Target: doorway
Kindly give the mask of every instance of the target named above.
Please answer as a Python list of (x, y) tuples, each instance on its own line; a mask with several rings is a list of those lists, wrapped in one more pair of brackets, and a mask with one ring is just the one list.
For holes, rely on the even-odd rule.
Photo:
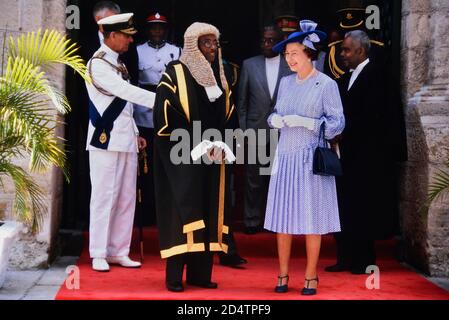
[[(183, 46), (183, 35), (186, 28), (196, 20), (213, 24), (222, 32), (222, 38), (227, 44), (226, 59), (240, 65), (242, 61), (259, 53), (259, 35), (263, 26), (279, 15), (293, 14), (302, 19), (308, 18), (316, 21), (324, 31), (329, 31), (336, 26), (336, 13), (344, 1), (317, 0), (313, 1), (297, 0), (232, 0), (222, 1), (200, 0), (152, 0), (116, 0), (124, 12), (135, 12), (138, 30), (143, 30), (145, 19), (150, 13), (156, 10), (166, 15), (171, 23), (171, 30), (169, 41), (179, 46)], [(66, 81), (66, 91), (73, 110), (66, 117), (66, 124), (67, 154), (71, 177), (70, 183), (64, 183), (64, 198), (60, 229), (88, 230), (89, 218), (90, 184), (88, 162), (88, 154), (85, 148), (87, 132), (88, 112), (84, 81), (71, 72), (67, 72)], [(395, 80), (399, 91), (399, 54), (401, 10), (400, 1), (376, 0), (369, 3), (376, 4), (381, 8), (382, 28), (375, 36), (386, 43), (388, 62), (387, 70)], [(96, 1), (68, 0), (68, 5), (77, 5), (81, 12), (81, 30), (68, 30), (69, 36), (83, 48), (92, 35), (98, 31), (91, 13)], [(236, 194), (236, 217), (242, 217), (242, 189), (239, 178)], [(145, 41), (140, 32), (136, 37), (136, 43)], [(87, 61), (90, 57), (82, 57)]]

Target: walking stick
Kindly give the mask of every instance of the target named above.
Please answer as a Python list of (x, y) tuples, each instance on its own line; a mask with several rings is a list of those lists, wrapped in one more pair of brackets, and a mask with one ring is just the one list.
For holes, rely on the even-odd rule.
[[(142, 264), (144, 261), (144, 253), (143, 230), (143, 221), (142, 198), (142, 176), (140, 170), (140, 161), (138, 161), (137, 184), (137, 211), (139, 222), (139, 226), (140, 248), (140, 258)], [(141, 157), (143, 158), (144, 162), (144, 174), (148, 174), (147, 155), (145, 149), (141, 151)]]

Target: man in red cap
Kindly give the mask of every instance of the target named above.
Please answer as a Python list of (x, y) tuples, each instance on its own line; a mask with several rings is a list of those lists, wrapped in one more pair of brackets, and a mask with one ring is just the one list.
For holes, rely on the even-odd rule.
[(147, 19), (147, 42), (137, 47), (139, 59), (139, 83), (142, 87), (146, 87), (152, 91), (154, 91), (162, 76), (165, 71), (166, 65), (170, 62), (179, 59), (181, 52), (180, 48), (167, 42), (168, 30), (168, 21), (166, 17), (159, 13), (151, 14)]
[[(147, 90), (154, 92), (166, 68), (166, 65), (172, 61), (178, 60), (181, 52), (180, 48), (171, 44), (166, 41), (168, 33), (168, 21), (166, 17), (159, 13), (151, 14), (147, 19), (147, 29), (146, 27), (147, 42), (137, 46), (139, 74), (139, 86)], [(153, 158), (153, 112), (147, 108), (136, 105), (134, 108), (134, 118), (141, 134), (147, 141), (148, 146), (146, 151), (147, 159), (141, 160), (141, 168), (149, 168), (139, 177), (142, 195), (142, 206), (149, 215), (150, 218), (149, 223), (155, 223), (155, 208), (153, 176), (153, 168), (152, 164)]]

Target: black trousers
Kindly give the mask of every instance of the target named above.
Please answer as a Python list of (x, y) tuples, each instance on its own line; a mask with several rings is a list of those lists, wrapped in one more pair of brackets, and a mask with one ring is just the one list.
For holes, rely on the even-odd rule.
[(358, 236), (346, 234), (343, 231), (334, 235), (337, 245), (337, 263), (352, 268), (365, 268), (370, 265), (374, 265), (376, 262), (375, 245), (375, 241), (369, 238), (365, 238), (362, 236)]
[[(145, 161), (139, 154), (139, 169), (140, 173), (138, 177), (138, 185), (141, 191), (141, 197), (142, 203), (137, 202), (137, 210), (136, 219), (141, 219), (141, 223), (146, 226), (152, 225), (156, 225), (155, 200), (154, 182), (153, 149), (154, 145), (153, 138), (154, 129), (152, 128), (138, 127), (140, 136), (144, 138), (147, 143), (147, 147), (145, 151), (147, 156), (146, 161), (146, 165), (148, 169), (148, 173), (144, 173)], [(138, 217), (138, 213), (142, 215), (142, 217)]]
[(211, 281), (213, 262), (213, 254), (210, 252), (196, 252), (194, 253), (189, 253), (177, 255), (167, 258), (166, 265), (166, 282), (171, 283), (182, 282), (184, 269), (186, 265), (186, 278), (187, 282), (198, 283), (206, 283)]

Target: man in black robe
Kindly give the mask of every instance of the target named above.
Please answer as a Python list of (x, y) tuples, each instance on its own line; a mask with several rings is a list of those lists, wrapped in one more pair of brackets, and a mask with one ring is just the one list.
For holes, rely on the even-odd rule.
[(219, 33), (215, 27), (205, 23), (194, 23), (186, 30), (184, 48), (180, 60), (169, 64), (158, 86), (154, 114), (155, 135), (154, 164), (157, 224), (159, 229), (159, 237), (161, 257), (167, 259), (166, 272), (166, 285), (168, 290), (176, 292), (183, 291), (182, 277), (185, 264), (187, 284), (207, 288), (217, 288), (217, 284), (211, 281), (213, 261), (213, 252), (227, 252), (227, 241), (229, 230), (227, 215), (230, 194), (226, 193), (230, 170), (223, 159), (223, 151), (213, 148), (208, 154), (209, 158), (215, 161), (211, 164), (186, 162), (178, 164), (174, 160), (173, 147), (180, 144), (176, 141), (171, 141), (170, 137), (176, 129), (183, 129), (189, 133), (190, 141), (180, 141), (191, 151), (200, 141), (195, 141), (194, 127), (201, 123), (201, 136), (208, 129), (215, 129), (219, 131), (224, 142), (226, 128), (236, 128), (238, 123), (230, 89), (223, 69), (218, 41)]
[(342, 47), (341, 57), (346, 66), (351, 72), (344, 75), (339, 82), (346, 123), (340, 142), (341, 160), (343, 168), (343, 176), (337, 179), (337, 187), (339, 202), (340, 219), (342, 232), (336, 235), (337, 245), (337, 263), (325, 269), (329, 272), (350, 271), (354, 274), (365, 274), (367, 266), (376, 264), (374, 243), (375, 239), (386, 239), (397, 233), (398, 212), (397, 183), (395, 167), (397, 162), (406, 160), (404, 120), (400, 104), (392, 103), (387, 81), (381, 69), (369, 59), (370, 39), (364, 31), (353, 31), (346, 34)]

